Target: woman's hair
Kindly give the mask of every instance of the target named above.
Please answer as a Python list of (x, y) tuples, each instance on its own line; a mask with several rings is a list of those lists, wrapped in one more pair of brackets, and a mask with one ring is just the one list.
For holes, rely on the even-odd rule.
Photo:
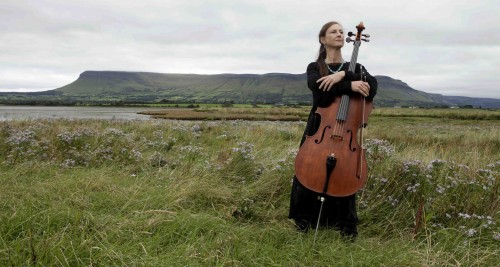
[(335, 21), (331, 21), (327, 23), (321, 28), (321, 29), (319, 33), (318, 40), (320, 44), (319, 52), (318, 57), (316, 61), (318, 63), (319, 71), (321, 77), (328, 75), (328, 71), (327, 66), (325, 62), (326, 56), (326, 50), (324, 46), (321, 42), (321, 38), (326, 36), (326, 33), (329, 28), (333, 25), (337, 24), (341, 24)]

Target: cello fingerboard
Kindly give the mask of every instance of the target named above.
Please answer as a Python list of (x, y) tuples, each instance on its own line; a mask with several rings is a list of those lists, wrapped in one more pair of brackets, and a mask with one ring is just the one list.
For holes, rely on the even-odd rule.
[(341, 122), (345, 122), (347, 118), (347, 114), (349, 106), (349, 100), (350, 100), (348, 95), (342, 95), (340, 104), (338, 109), (337, 116), (337, 121)]

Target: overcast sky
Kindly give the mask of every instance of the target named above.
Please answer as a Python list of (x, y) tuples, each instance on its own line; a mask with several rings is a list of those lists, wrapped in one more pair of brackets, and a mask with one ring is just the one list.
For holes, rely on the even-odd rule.
[[(135, 71), (168, 73), (216, 74), (221, 73), (304, 73), (308, 63), (315, 60), (319, 46), (317, 35), (322, 25), (332, 19), (341, 22), (346, 32), (356, 30), (355, 26), (362, 20), (371, 38), (370, 43), (363, 43), (360, 49), (358, 59), (372, 75), (385, 75), (401, 80), (417, 90), (448, 95), (500, 98), (500, 21), (499, 17), (500, 1), (496, 0), (428, 0), (397, 1), (393, 0), (320, 1), (316, 0), (218, 0), (148, 0), (134, 1), (112, 0), (2, 0), (0, 7), (0, 91), (38, 91), (58, 88), (76, 80), (81, 72), (88, 70)], [(350, 61), (353, 46), (347, 43), (343, 50), (344, 59)]]

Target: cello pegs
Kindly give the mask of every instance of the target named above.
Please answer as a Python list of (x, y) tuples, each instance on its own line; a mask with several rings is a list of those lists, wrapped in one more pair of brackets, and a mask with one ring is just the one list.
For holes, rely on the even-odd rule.
[(351, 32), (348, 32), (348, 36), (350, 37), (355, 36), (357, 35)]
[(362, 40), (366, 42), (369, 42), (371, 40), (363, 38)]
[(370, 35), (368, 34), (362, 34), (362, 36), (369, 38), (370, 38)]
[(347, 37), (346, 40), (347, 44), (348, 43), (355, 41), (353, 40), (349, 37)]

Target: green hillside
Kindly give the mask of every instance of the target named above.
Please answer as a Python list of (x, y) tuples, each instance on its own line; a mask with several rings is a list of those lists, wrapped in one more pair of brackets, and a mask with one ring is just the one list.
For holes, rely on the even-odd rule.
[[(231, 103), (280, 104), (303, 104), (307, 105), (311, 103), (311, 95), (306, 82), (306, 74), (271, 73), (267, 74), (223, 74), (209, 75), (187, 74), (170, 74), (139, 72), (98, 71), (85, 71), (73, 82), (60, 88), (44, 92), (30, 93), (0, 93), (0, 104), (51, 104), (55, 103), (78, 104), (109, 104), (132, 103)], [(378, 94), (375, 100), (375, 106), (417, 106), (424, 107), (447, 106), (480, 106), (486, 108), (500, 108), (500, 99), (492, 99), (444, 96), (437, 94), (431, 94), (416, 90), (410, 87), (405, 83), (387, 76), (375, 76), (379, 84)]]
[[(163, 99), (174, 101), (184, 101), (209, 102), (213, 103), (230, 101), (240, 103), (308, 103), (311, 97), (310, 92), (307, 88), (305, 74), (266, 74), (262, 75), (248, 74), (231, 74), (209, 75), (138, 73), (114, 72), (100, 72), (88, 71), (81, 74), (76, 81), (56, 90), (66, 95), (85, 97), (101, 97), (126, 96), (129, 100), (141, 98), (151, 101), (159, 101)], [(404, 83), (385, 76), (377, 76), (380, 86), (377, 101), (386, 105), (396, 105), (412, 103), (435, 103), (427, 94), (413, 89)]]
[(180, 74), (167, 74), (132, 72), (106, 72), (88, 71), (81, 74), (79, 78), (74, 82), (56, 90), (65, 95), (88, 97), (116, 98), (126, 101), (150, 101), (155, 102), (163, 100), (185, 102), (221, 103), (230, 101), (240, 103), (282, 103), (307, 102), (310, 97), (305, 87), (305, 75), (283, 74), (266, 74), (262, 75), (250, 74), (230, 74), (208, 75)]

